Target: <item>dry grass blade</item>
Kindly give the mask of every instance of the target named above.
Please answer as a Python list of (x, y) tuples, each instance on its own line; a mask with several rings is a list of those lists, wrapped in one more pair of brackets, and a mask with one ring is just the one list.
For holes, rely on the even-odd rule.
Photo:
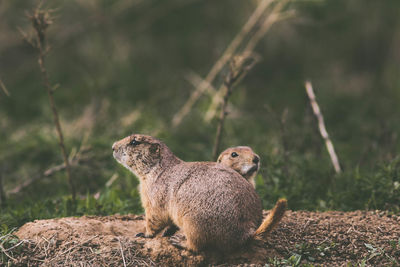
[(277, 2), (277, 3), (266, 18), (261, 26), (258, 30), (251, 38), (248, 42), (244, 50), (243, 49), (244, 53), (251, 53), (254, 49), (255, 47), (264, 35), (265, 35), (275, 22), (289, 17), (292, 13), (281, 13), (286, 6), (289, 2), (291, 0), (282, 0)]
[(10, 255), (4, 247), (0, 244), (0, 251), (3, 253), (9, 258), (15, 262), (16, 261), (17, 261), (15, 258)]
[(306, 91), (310, 101), (311, 106), (316, 117), (318, 122), (318, 125), (320, 133), (324, 140), (333, 165), (336, 172), (336, 173), (340, 173), (341, 169), (338, 158), (334, 149), (334, 147), (326, 129), (324, 119), (316, 99), (311, 82), (306, 80), (305, 85)]
[(36, 47), (36, 45), (33, 41), (31, 36), (30, 36), (24, 31), (19, 27), (17, 27), (18, 32), (19, 31), (22, 36), (23, 40), (27, 42), (27, 43), (33, 47)]
[[(3, 245), (0, 245), (0, 253), (3, 253), (6, 260), (5, 262), (0, 262), (0, 264), (10, 264), (5, 266), (71, 266), (159, 266), (148, 257), (138, 255), (138, 244), (128, 240), (122, 240), (118, 238), (119, 244), (117, 248), (112, 246), (105, 249), (99, 249), (97, 241), (93, 242), (99, 235), (94, 236), (83, 241), (73, 242), (60, 242), (55, 235), (49, 238), (43, 238), (40, 240), (30, 240), (22, 239), (15, 245), (9, 248), (4, 249)], [(7, 235), (6, 238), (10, 239), (15, 237)]]
[(13, 255), (14, 250), (20, 246), (26, 242), (23, 240), (21, 240), (12, 246), (8, 248), (5, 248), (4, 245), (5, 243), (10, 241), (14, 241), (16, 238), (13, 233), (14, 231), (13, 229), (11, 232), (0, 237), (0, 240), (2, 240), (0, 243), (0, 254), (2, 253), (8, 258), (15, 262), (17, 261), (16, 257)]
[(208, 84), (211, 84), (224, 66), (231, 58), (249, 32), (256, 26), (260, 19), (263, 15), (265, 11), (274, 0), (262, 0), (240, 31), (235, 37), (230, 44), (226, 49), (223, 54), (220, 58), (213, 66), (204, 80), (195, 90), (191, 95), (187, 101), (179, 111), (175, 115), (172, 122), (173, 126), (179, 125), (183, 119), (189, 112), (194, 104), (207, 88)]
[[(223, 83), (220, 88), (216, 91), (214, 95), (211, 103), (206, 113), (205, 114), (204, 119), (206, 122), (210, 122), (215, 116), (219, 107), (222, 103), (223, 101), (225, 85)], [(254, 60), (254, 64), (260, 60), (261, 58), (255, 54), (253, 53), (244, 53), (240, 56), (236, 56), (233, 58), (237, 58), (240, 57), (244, 58), (248, 57), (245, 55), (250, 55)], [(241, 77), (242, 78), (245, 76)]]
[(61, 252), (59, 255), (59, 256), (64, 255), (68, 253), (76, 248), (77, 248), (85, 244), (98, 237), (98, 235), (96, 235), (86, 240), (71, 247), (66, 250)]
[(201, 76), (196, 73), (192, 71), (191, 71), (185, 75), (185, 79), (189, 82), (196, 88), (202, 84), (203, 83), (207, 83), (207, 88), (211, 90), (209, 91), (216, 91), (216, 90), (212, 84), (207, 82), (207, 81), (202, 78)]
[(118, 238), (119, 245), (122, 259), (123, 259), (123, 263), (124, 267), (126, 267), (126, 262), (123, 249), (120, 239)]
[(0, 87), (7, 96), (10, 96), (10, 94), (5, 85), (1, 79), (0, 77)]

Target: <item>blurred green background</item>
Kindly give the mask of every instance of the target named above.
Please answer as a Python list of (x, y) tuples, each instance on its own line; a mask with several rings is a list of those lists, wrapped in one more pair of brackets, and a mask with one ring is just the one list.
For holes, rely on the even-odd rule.
[[(81, 153), (83, 160), (72, 167), (72, 175), (79, 192), (78, 203), (72, 203), (64, 171), (46, 177), (42, 174), (50, 168), (63, 163), (52, 118), (50, 107), (37, 64), (37, 53), (22, 37), (18, 29), (28, 33), (33, 31), (24, 13), (35, 8), (37, 1), (0, 1), (0, 78), (9, 91), (9, 97), (0, 89), (0, 174), (6, 197), (1, 206), (0, 224), (4, 228), (13, 227), (34, 219), (87, 214), (142, 213), (137, 188), (138, 180), (112, 158), (111, 146), (113, 142), (132, 133), (140, 133), (158, 136), (181, 158), (187, 161), (211, 160), (217, 123), (217, 118), (206, 123), (204, 116), (211, 102), (210, 94), (203, 95), (179, 126), (173, 126), (171, 120), (195, 89), (187, 76), (193, 72), (204, 78), (257, 6), (260, 1), (210, 0), (173, 0), (169, 1), (143, 0), (118, 1), (94, 0), (48, 1), (44, 7), (53, 9), (54, 23), (48, 29), (48, 41), (52, 48), (47, 57), (46, 65), (52, 84), (60, 84), (54, 95), (64, 133), (68, 154)], [(337, 0), (315, 1), (298, 0), (290, 2), (285, 9), (295, 11), (292, 17), (275, 23), (254, 49), (262, 59), (235, 88), (230, 101), (221, 148), (239, 145), (250, 145), (261, 157), (262, 168), (257, 178), (257, 190), (263, 200), (264, 208), (270, 208), (279, 197), (287, 197), (291, 209), (326, 210), (383, 209), (398, 213), (400, 209), (400, 176), (399, 140), (400, 122), (400, 0)], [(340, 175), (335, 174), (304, 89), (305, 79), (311, 79), (331, 138), (344, 171)], [(213, 84), (218, 89), (227, 71), (225, 66)], [(18, 190), (14, 189), (27, 181), (31, 182)]]

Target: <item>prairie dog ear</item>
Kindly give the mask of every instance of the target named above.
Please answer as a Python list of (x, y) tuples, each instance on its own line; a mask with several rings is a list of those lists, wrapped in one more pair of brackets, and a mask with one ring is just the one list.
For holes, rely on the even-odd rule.
[(154, 155), (155, 154), (160, 154), (160, 150), (161, 148), (160, 144), (156, 143), (152, 143), (154, 144), (151, 144), (149, 149), (150, 153)]
[(222, 154), (218, 157), (217, 162), (220, 163), (221, 163), (223, 156), (223, 154)]

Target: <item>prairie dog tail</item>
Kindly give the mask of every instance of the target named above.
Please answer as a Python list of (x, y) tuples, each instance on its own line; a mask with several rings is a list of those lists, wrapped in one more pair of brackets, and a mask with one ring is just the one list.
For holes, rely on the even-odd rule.
[(287, 206), (287, 200), (285, 199), (279, 199), (276, 203), (275, 207), (273, 209), (262, 223), (255, 233), (254, 236), (255, 239), (259, 239), (264, 238), (272, 231), (274, 227), (276, 227), (282, 218), (286, 210)]

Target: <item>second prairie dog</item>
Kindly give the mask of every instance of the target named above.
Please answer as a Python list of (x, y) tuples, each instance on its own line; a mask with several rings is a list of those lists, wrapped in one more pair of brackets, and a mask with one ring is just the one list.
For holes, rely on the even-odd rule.
[(250, 147), (246, 146), (239, 146), (233, 147), (227, 149), (220, 154), (217, 160), (217, 162), (229, 167), (230, 167), (239, 173), (255, 187), (255, 181), (254, 179), (260, 167), (260, 158)]
[(146, 232), (144, 236), (149, 238), (153, 237), (167, 227), (175, 224), (181, 229), (186, 237), (186, 249), (196, 252), (206, 249), (216, 249), (222, 251), (229, 251), (239, 247), (254, 239), (258, 239), (264, 237), (277, 225), (284, 214), (287, 204), (286, 200), (279, 200), (273, 210), (262, 223), (262, 212), (261, 201), (251, 184), (246, 181), (234, 170), (216, 162), (186, 162), (176, 157), (164, 143), (153, 137), (139, 134), (134, 134), (112, 144), (115, 159), (135, 174), (140, 180), (140, 194), (146, 216)]

